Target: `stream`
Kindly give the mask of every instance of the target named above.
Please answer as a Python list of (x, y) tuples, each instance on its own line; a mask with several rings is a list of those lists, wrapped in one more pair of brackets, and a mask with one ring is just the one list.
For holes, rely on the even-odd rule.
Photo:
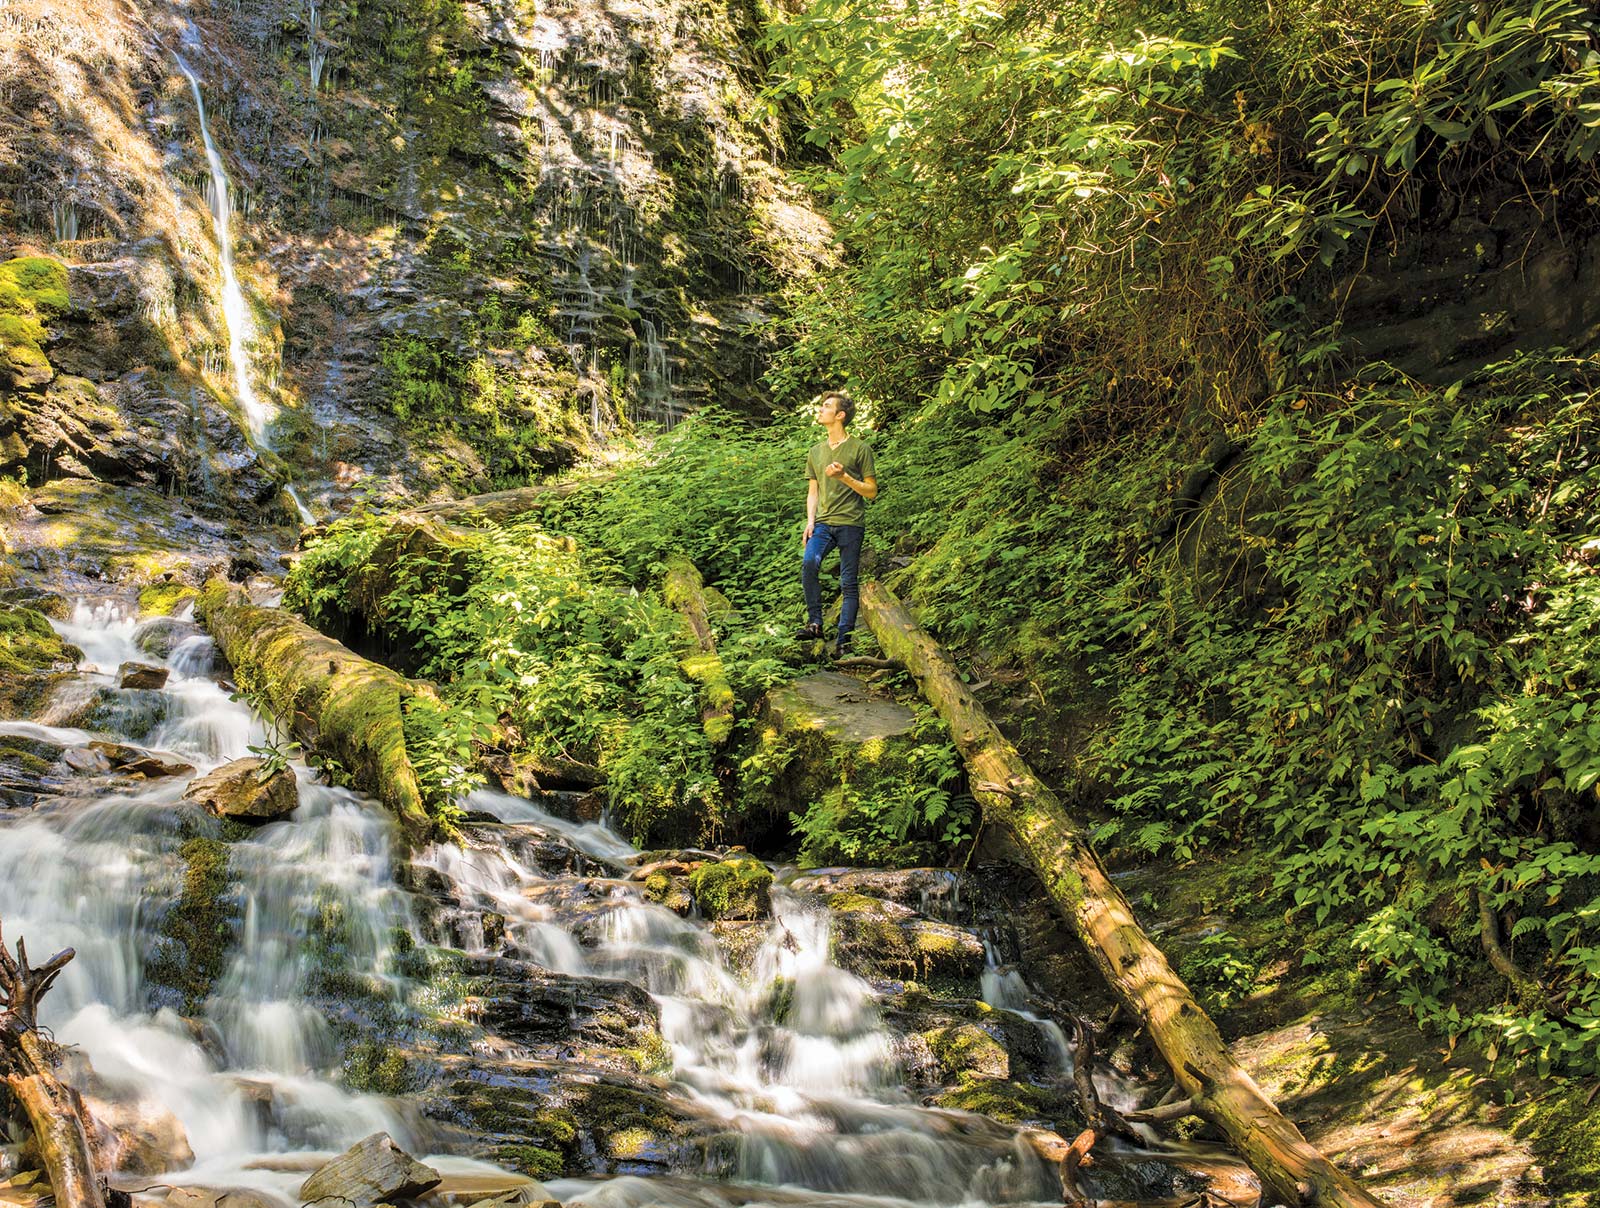
[[(315, 1163), (380, 1130), (464, 1186), (508, 1185), (503, 1168), (470, 1155), (495, 1151), (455, 1107), (465, 1087), (496, 1110), (581, 1087), (596, 1118), (579, 1116), (581, 1147), (566, 1164), (609, 1176), (548, 1182), (564, 1203), (602, 1206), (766, 1204), (945, 1205), (1061, 1203), (1059, 1180), (1018, 1129), (966, 1112), (924, 1107), (904, 1068), (905, 1036), (890, 1025), (884, 983), (848, 972), (833, 959), (833, 917), (815, 892), (827, 878), (779, 868), (768, 918), (728, 928), (648, 902), (630, 873), (645, 857), (603, 825), (559, 817), (560, 801), (535, 802), (484, 791), (470, 795), (464, 839), (401, 859), (391, 821), (374, 800), (322, 784), (298, 766), (299, 807), (289, 820), (235, 833), (182, 796), (190, 780), (269, 742), (264, 726), (218, 677), (211, 641), (183, 618), (141, 622), (115, 604), (82, 604), (58, 629), (85, 657), (36, 721), (0, 723), (0, 733), (61, 751), (55, 768), (77, 766), (31, 809), (0, 812), (0, 921), (10, 942), (23, 935), (35, 954), (72, 946), (78, 954), (44, 1004), (42, 1023), (90, 1064), (68, 1063), (92, 1097), (128, 1106), (142, 1120), (176, 1120), (193, 1158), (159, 1181), (194, 1187), (246, 1188), (289, 1205)], [(171, 983), (175, 914), (194, 840), (226, 837), (227, 941), (208, 991), (188, 1008)], [(995, 1014), (1036, 1035), (1041, 1065), (1071, 1083), (1058, 1026), (1033, 1010), (1019, 973), (998, 967), (992, 947), (983, 982)], [(1177, 1204), (1194, 1179), (1175, 1155), (1150, 1152), (1109, 1170), (1106, 1197)], [(359, 1035), (404, 1054), (422, 1074), (407, 1093), (357, 1094), (339, 1081)], [(93, 764), (93, 740), (126, 744), (194, 770), (141, 781)], [(160, 662), (170, 674), (161, 690), (118, 689), (116, 669), (127, 661)], [(616, 1056), (633, 1043), (656, 1046), (644, 1075)], [(620, 1125), (657, 1109), (677, 1125)]]

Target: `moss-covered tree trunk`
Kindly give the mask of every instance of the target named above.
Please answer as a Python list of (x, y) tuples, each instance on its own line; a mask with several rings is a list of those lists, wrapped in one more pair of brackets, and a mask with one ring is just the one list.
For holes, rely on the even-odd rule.
[(610, 474), (555, 483), (545, 483), (468, 497), (463, 499), (411, 508), (408, 514), (452, 524), (476, 521), (485, 521), (502, 524), (514, 522), (548, 504), (568, 497), (584, 487), (608, 480)]
[(703, 580), (698, 570), (686, 557), (676, 556), (667, 561), (664, 585), (665, 600), (684, 618), (685, 650), (680, 666), (686, 677), (700, 686), (702, 728), (714, 747), (726, 742), (732, 731), (735, 697), (716, 647)]
[(968, 769), (971, 787), (987, 823), (1000, 827), (1019, 844), (1055, 904), (1121, 1001), (1141, 1022), (1162, 1053), (1196, 1114), (1216, 1124), (1262, 1178), (1272, 1198), (1291, 1205), (1376, 1208), (1381, 1204), (1307, 1142), (1232, 1057), (1217, 1028), (1137, 922), (1129, 905), (1056, 795), (1039, 780), (968, 690), (949, 656), (915, 621), (887, 588), (871, 582), (861, 589), (863, 615), (883, 649), (917, 678), (923, 692), (948, 723)]
[(237, 673), (241, 686), (266, 705), (303, 745), (336, 761), (352, 785), (377, 797), (394, 813), (409, 844), (416, 846), (431, 837), (434, 829), (406, 744), (403, 709), (408, 700), (428, 693), (426, 688), (389, 669), (361, 657), (284, 611), (250, 604), (240, 589), (214, 579), (200, 597), (198, 612)]

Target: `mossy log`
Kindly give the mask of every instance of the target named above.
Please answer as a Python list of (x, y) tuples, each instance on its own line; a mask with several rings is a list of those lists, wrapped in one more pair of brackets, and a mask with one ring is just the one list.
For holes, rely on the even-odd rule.
[(862, 612), (883, 650), (913, 674), (926, 697), (946, 720), (967, 766), (972, 791), (987, 823), (1008, 832), (1025, 854), (1051, 898), (1113, 990), (1148, 1031), (1198, 1115), (1215, 1124), (1264, 1181), (1272, 1199), (1307, 1208), (1379, 1208), (1379, 1202), (1311, 1146), (1232, 1057), (1218, 1029), (1137, 922), (1129, 904), (1055, 794), (1039, 780), (966, 687), (949, 655), (920, 628), (888, 588), (874, 582), (861, 587)]
[(0, 1065), (6, 1088), (21, 1107), (33, 1130), (33, 1140), (59, 1208), (105, 1208), (106, 1198), (92, 1158), (86, 1125), (87, 1111), (79, 1094), (54, 1076), (55, 1061), (37, 1027), (38, 1004), (75, 952), (70, 948), (57, 953), (38, 968), (29, 965), (24, 941), (19, 938), (14, 957), (0, 940)]
[(422, 518), (438, 520), (450, 524), (484, 521), (503, 524), (512, 522), (552, 502), (567, 498), (585, 487), (609, 480), (610, 474), (553, 483), (545, 483), (473, 496), (457, 500), (419, 506), (408, 510), (408, 514)]
[(685, 653), (679, 664), (686, 677), (700, 686), (702, 705), (701, 719), (704, 732), (714, 747), (724, 744), (732, 733), (735, 699), (718, 652), (710, 619), (703, 580), (698, 570), (686, 557), (676, 556), (667, 561), (663, 592), (667, 601), (685, 620)]
[(250, 604), (240, 589), (215, 579), (203, 590), (197, 611), (234, 668), (242, 686), (274, 713), (303, 745), (336, 761), (354, 787), (376, 796), (394, 813), (409, 844), (420, 845), (435, 831), (406, 745), (403, 710), (408, 700), (432, 695), (427, 688), (385, 667), (365, 659), (284, 611)]

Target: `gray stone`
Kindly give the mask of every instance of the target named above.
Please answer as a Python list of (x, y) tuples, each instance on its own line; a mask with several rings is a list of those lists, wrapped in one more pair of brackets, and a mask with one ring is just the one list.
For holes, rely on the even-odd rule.
[(262, 823), (278, 820), (290, 814), (298, 805), (297, 787), (292, 771), (283, 767), (263, 777), (264, 761), (254, 756), (232, 762), (192, 782), (184, 794), (185, 799), (199, 802), (215, 815), (247, 822)]
[(301, 1201), (332, 1199), (361, 1208), (398, 1199), (412, 1199), (439, 1185), (442, 1177), (438, 1171), (420, 1163), (400, 1149), (386, 1133), (378, 1133), (366, 1138), (341, 1155), (318, 1168), (301, 1186), (299, 1194)]

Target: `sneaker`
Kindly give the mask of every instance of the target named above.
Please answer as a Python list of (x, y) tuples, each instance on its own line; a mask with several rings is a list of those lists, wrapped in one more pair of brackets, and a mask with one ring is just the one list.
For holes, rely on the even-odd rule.
[(803, 642), (821, 640), (823, 636), (821, 625), (807, 623), (799, 627), (794, 633), (795, 640)]
[(851, 653), (851, 641), (847, 638), (836, 641), (832, 649), (832, 655), (833, 659), (837, 660), (850, 657)]

